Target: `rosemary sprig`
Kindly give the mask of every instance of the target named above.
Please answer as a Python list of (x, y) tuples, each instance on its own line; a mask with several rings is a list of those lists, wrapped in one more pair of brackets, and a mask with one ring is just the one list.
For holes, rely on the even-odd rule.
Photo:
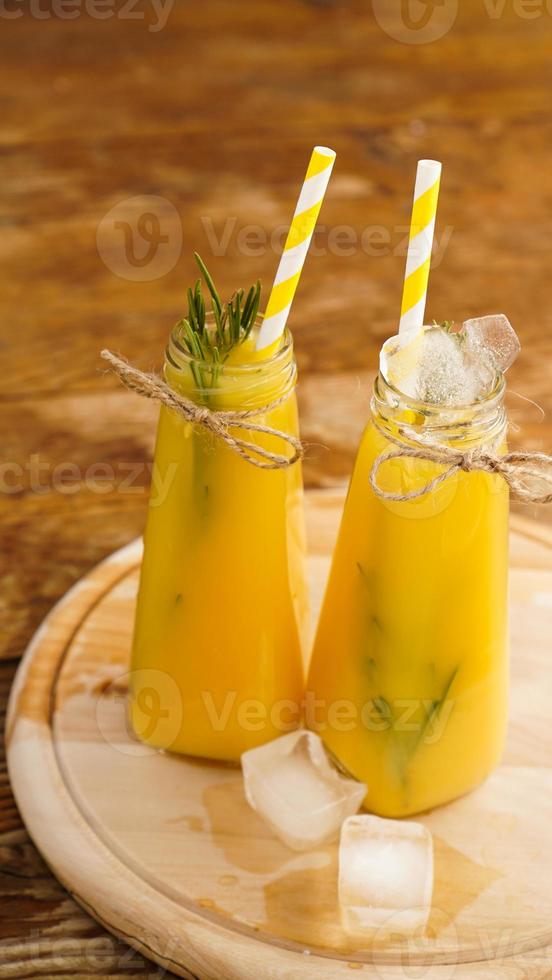
[(214, 322), (214, 328), (209, 326), (206, 319), (206, 305), (202, 290), (201, 278), (197, 280), (193, 289), (189, 286), (187, 290), (188, 314), (178, 324), (183, 342), (195, 362), (191, 367), (195, 382), (200, 387), (205, 387), (208, 380), (212, 387), (217, 381), (220, 368), (233, 348), (242, 343), (249, 337), (259, 310), (261, 291), (260, 281), (250, 287), (244, 302), (245, 291), (241, 289), (237, 290), (227, 303), (223, 303), (207, 268), (199, 254), (194, 253), (195, 260), (204, 279), (211, 298), (211, 306)]
[(455, 321), (443, 320), (445, 321), (439, 322), (433, 319), (433, 326), (439, 327), (446, 332), (451, 333), (456, 332), (456, 325)]
[(465, 331), (462, 328), (456, 321), (445, 320), (440, 322), (433, 320), (433, 326), (438, 327), (455, 338), (458, 344), (463, 344), (466, 339)]
[[(419, 721), (417, 729), (412, 732), (407, 730), (403, 731), (396, 728), (397, 720), (391, 711), (391, 724), (389, 730), (390, 745), (392, 749), (397, 770), (403, 788), (407, 789), (409, 773), (409, 767), (416, 752), (423, 743), (429, 728), (436, 723), (447, 700), (460, 668), (457, 666), (449, 677), (439, 697), (433, 700), (428, 707), (424, 702), (425, 717)], [(381, 715), (381, 706), (375, 702), (386, 703), (383, 698), (376, 698), (372, 701)]]
[(441, 694), (440, 698), (434, 700), (424, 722), (421, 724), (420, 729), (414, 742), (410, 749), (412, 755), (422, 742), (428, 729), (437, 719), (446, 701), (459, 670), (459, 665), (453, 671), (448, 680)]

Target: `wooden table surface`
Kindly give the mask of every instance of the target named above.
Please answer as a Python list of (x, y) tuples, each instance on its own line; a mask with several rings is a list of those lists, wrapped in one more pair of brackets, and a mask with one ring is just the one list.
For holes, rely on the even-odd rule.
[[(170, 10), (151, 0), (113, 0), (112, 6), (65, 0), (6, 1), (0, 13), (2, 289), (2, 392), (0, 705), (3, 709), (19, 656), (48, 609), (92, 564), (142, 531), (155, 426), (155, 408), (128, 394), (102, 368), (97, 351), (107, 344), (147, 368), (159, 366), (168, 331), (183, 308), (184, 289), (193, 274), (192, 248), (201, 251), (224, 292), (259, 276), (268, 287), (279, 258), (272, 231), (288, 223), (312, 144), (325, 143), (339, 154), (315, 245), (303, 275), (292, 315), (300, 372), (303, 436), (311, 446), (304, 474), (308, 486), (332, 485), (347, 478), (364, 421), (379, 346), (396, 328), (415, 163), (419, 157), (439, 157), (445, 164), (428, 313), (438, 319), (505, 311), (519, 332), (524, 350), (510, 374), (511, 443), (550, 450), (552, 442), (550, 360), (552, 356), (550, 258), (552, 246), (552, 15), (546, 5), (476, 0), (446, 0), (421, 31), (388, 16), (399, 0), (254, 0), (176, 1)], [(0, 760), (0, 973), (8, 977), (158, 976), (157, 969), (111, 937), (79, 909), (44, 866), (22, 827)], [(551, 522), (551, 512), (527, 507), (524, 513)]]

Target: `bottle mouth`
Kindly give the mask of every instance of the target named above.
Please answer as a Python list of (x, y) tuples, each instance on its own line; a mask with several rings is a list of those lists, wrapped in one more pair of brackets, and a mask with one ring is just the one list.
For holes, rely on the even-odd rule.
[[(387, 387), (418, 410), (429, 411), (433, 405), (439, 412), (464, 413), (468, 410), (491, 403), (495, 397), (500, 397), (500, 386), (503, 381), (503, 370), (489, 358), (483, 358), (468, 349), (468, 359), (459, 341), (453, 342), (453, 338), (464, 336), (460, 332), (449, 329), (443, 331), (435, 324), (416, 332), (402, 345), (399, 335), (388, 338), (382, 346), (379, 361), (379, 374)], [(433, 333), (438, 344), (431, 345)]]
[[(293, 340), (291, 332), (286, 327), (279, 344), (274, 353), (267, 357), (265, 353), (254, 356), (252, 360), (241, 363), (229, 362), (222, 359), (217, 364), (219, 376), (241, 378), (245, 379), (266, 371), (277, 372), (280, 367), (285, 367), (293, 356)], [(166, 358), (176, 370), (192, 367), (209, 369), (216, 364), (213, 360), (204, 360), (193, 356), (185, 345), (182, 332), (178, 324), (172, 330), (166, 350)], [(258, 314), (250, 336), (254, 338), (258, 335), (264, 318), (263, 314)], [(207, 325), (214, 333), (215, 323), (214, 315), (210, 311), (206, 316)]]
[[(293, 339), (290, 331), (286, 328), (279, 344), (271, 355), (267, 356), (266, 351), (255, 352), (254, 341), (264, 318), (259, 314), (246, 344), (252, 359), (237, 363), (233, 359), (207, 360), (194, 356), (185, 344), (182, 328), (177, 324), (172, 330), (165, 354), (165, 379), (175, 389), (198, 403), (212, 405), (222, 410), (239, 406), (245, 409), (266, 405), (291, 391), (296, 381), (296, 368), (293, 350)], [(206, 319), (208, 326), (214, 330), (215, 324), (213, 313), (208, 313)]]
[(492, 389), (477, 401), (460, 405), (445, 405), (417, 400), (405, 394), (388, 382), (380, 372), (375, 379), (371, 405), (372, 415), (384, 429), (404, 437), (408, 442), (408, 429), (418, 437), (435, 442), (454, 443), (470, 443), (485, 442), (502, 437), (506, 426), (506, 415), (504, 405), (505, 381), (503, 373), (497, 375)]
[(375, 379), (374, 388), (374, 395), (382, 400), (391, 407), (400, 407), (407, 408), (430, 419), (434, 417), (442, 419), (444, 416), (461, 419), (469, 412), (490, 412), (499, 408), (503, 400), (506, 386), (505, 378), (503, 372), (497, 372), (491, 387), (482, 397), (474, 401), (455, 404), (444, 404), (420, 400), (402, 391), (387, 380), (380, 369)]

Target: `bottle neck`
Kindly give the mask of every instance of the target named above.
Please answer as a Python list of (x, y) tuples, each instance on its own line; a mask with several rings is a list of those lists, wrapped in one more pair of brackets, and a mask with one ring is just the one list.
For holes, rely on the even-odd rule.
[(504, 405), (505, 383), (503, 375), (498, 376), (494, 388), (481, 401), (462, 406), (450, 406), (416, 401), (395, 388), (379, 373), (375, 380), (371, 405), (373, 419), (380, 430), (408, 442), (408, 431), (412, 432), (412, 441), (419, 440), (455, 446), (460, 445), (468, 447), (489, 442), (500, 441), (504, 436), (506, 424), (506, 414)]
[(291, 333), (286, 330), (276, 351), (269, 356), (255, 351), (254, 340), (263, 318), (259, 316), (247, 345), (233, 350), (227, 359), (218, 362), (201, 360), (192, 356), (184, 344), (181, 330), (178, 325), (172, 331), (166, 351), (164, 373), (166, 381), (174, 390), (200, 405), (204, 405), (219, 411), (235, 411), (261, 408), (290, 395), (295, 386), (297, 374)]

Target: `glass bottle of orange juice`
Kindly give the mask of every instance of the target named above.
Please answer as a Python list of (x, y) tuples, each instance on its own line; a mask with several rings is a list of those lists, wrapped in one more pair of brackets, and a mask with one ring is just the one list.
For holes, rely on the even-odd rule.
[[(130, 717), (136, 735), (158, 748), (217, 759), (238, 760), (243, 752), (299, 725), (304, 683), (302, 641), (308, 609), (304, 569), (305, 552), (300, 461), (279, 469), (262, 469), (245, 460), (217, 436), (162, 405), (159, 423), (152, 486), (164, 488), (162, 493), (152, 491), (146, 529), (132, 653)], [(174, 391), (201, 406), (216, 412), (253, 410), (252, 423), (297, 436), (296, 369), (291, 335), (287, 330), (270, 354), (255, 351), (255, 340), (262, 317), (255, 314), (258, 301), (249, 300), (249, 317), (243, 317), (248, 301), (233, 299), (236, 316), (229, 314), (221, 332), (219, 311), (204, 315), (196, 288), (190, 316), (173, 330), (166, 353), (165, 380)], [(273, 453), (282, 453), (282, 441), (271, 434), (230, 428), (231, 433)], [(203, 333), (194, 328), (194, 316), (204, 317)]]
[[(473, 404), (453, 406), (415, 400), (388, 383), (380, 372), (373, 389), (372, 418), (363, 435), (348, 494), (313, 652), (307, 686), (309, 702), (317, 709), (308, 723), (320, 733), (330, 751), (352, 775), (369, 786), (365, 807), (382, 816), (401, 817), (430, 808), (467, 792), (483, 780), (498, 763), (507, 729), (507, 638), (508, 490), (501, 477), (484, 472), (457, 472), (432, 490), (408, 501), (381, 498), (370, 486), (371, 471), (380, 454), (434, 442), (463, 450), (489, 446), (505, 448), (504, 379), (499, 371), (486, 394)], [(376, 484), (389, 493), (401, 496), (423, 488), (444, 469), (433, 462), (404, 455), (381, 463)]]

